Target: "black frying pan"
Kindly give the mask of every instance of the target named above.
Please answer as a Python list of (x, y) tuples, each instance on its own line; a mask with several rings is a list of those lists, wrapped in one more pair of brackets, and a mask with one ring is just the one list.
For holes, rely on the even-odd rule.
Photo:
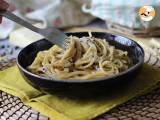
[[(115, 46), (116, 48), (128, 51), (130, 59), (132, 60), (133, 64), (130, 68), (116, 75), (92, 80), (59, 80), (43, 77), (40, 76), (32, 73), (26, 69), (33, 61), (39, 51), (45, 50), (49, 49), (52, 45), (50, 42), (44, 39), (40, 40), (29, 45), (21, 50), (17, 58), (17, 64), (21, 73), (27, 82), (36, 88), (46, 92), (46, 91), (51, 93), (57, 91), (75, 91), (77, 95), (78, 91), (80, 91), (85, 94), (87, 90), (89, 94), (90, 93), (94, 91), (91, 90), (103, 90), (103, 88), (112, 88), (116, 86), (124, 85), (131, 81), (137, 74), (141, 67), (144, 61), (144, 52), (141, 46), (136, 43), (136, 42), (125, 37), (119, 36), (120, 35), (115, 35), (108, 33), (96, 32), (92, 32), (92, 36), (99, 38), (106, 39), (110, 44)], [(87, 32), (82, 32), (78, 33), (67, 33), (68, 36), (71, 35), (79, 37), (85, 36), (89, 36)]]

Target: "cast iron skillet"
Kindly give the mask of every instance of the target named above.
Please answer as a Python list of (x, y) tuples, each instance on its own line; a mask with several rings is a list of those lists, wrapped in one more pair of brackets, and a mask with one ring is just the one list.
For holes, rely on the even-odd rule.
[[(26, 68), (32, 63), (36, 56), (39, 51), (45, 50), (49, 49), (52, 45), (50, 42), (44, 39), (40, 40), (29, 45), (21, 50), (17, 58), (17, 64), (21, 73), (27, 82), (33, 86), (34, 87), (43, 91), (46, 91), (51, 93), (54, 91), (70, 91), (68, 90), (75, 91), (85, 91), (83, 92), (89, 91), (102, 89), (102, 87), (107, 88), (126, 83), (136, 76), (142, 65), (144, 60), (144, 52), (141, 46), (139, 45), (135, 42), (125, 37), (120, 36), (118, 35), (114, 35), (109, 33), (95, 32), (91, 32), (94, 37), (105, 39), (112, 45), (113, 45), (117, 48), (127, 51), (128, 51), (130, 59), (132, 60), (133, 64), (130, 68), (125, 71), (113, 76), (101, 78), (100, 79), (88, 80), (57, 80), (39, 76), (28, 71)], [(81, 37), (84, 36), (88, 36), (88, 32), (82, 32), (78, 33), (67, 33), (68, 37), (70, 35)]]

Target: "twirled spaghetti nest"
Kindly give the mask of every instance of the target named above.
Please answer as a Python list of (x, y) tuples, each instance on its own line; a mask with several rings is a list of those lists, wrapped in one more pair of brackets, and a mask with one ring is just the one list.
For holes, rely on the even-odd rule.
[(129, 68), (130, 62), (127, 52), (117, 49), (113, 46), (109, 45), (109, 44), (105, 39), (101, 39), (93, 37), (91, 35), (88, 37), (84, 37), (80, 38), (73, 36), (68, 37), (67, 39), (68, 43), (65, 50), (62, 49), (56, 45), (55, 45), (48, 50), (44, 51), (40, 51), (37, 55), (34, 61), (28, 68), (30, 71), (36, 74), (48, 77), (59, 79), (66, 79), (64, 80), (71, 79), (86, 80), (99, 78), (116, 74), (125, 70)]

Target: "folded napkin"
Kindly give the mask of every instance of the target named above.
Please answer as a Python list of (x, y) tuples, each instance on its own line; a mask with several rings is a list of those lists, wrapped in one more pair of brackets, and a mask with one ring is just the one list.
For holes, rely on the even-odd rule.
[(15, 66), (0, 72), (0, 90), (1, 90), (18, 97), (27, 105), (37, 110), (43, 114), (55, 120), (89, 120), (96, 117), (97, 116), (108, 111), (113, 108), (127, 101), (132, 98), (150, 90), (151, 89), (160, 81), (160, 70), (154, 68), (150, 66), (145, 64), (142, 69), (142, 70), (138, 76), (133, 80), (131, 80), (128, 84), (124, 86), (120, 86), (116, 89), (115, 89), (111, 92), (107, 92), (102, 96), (98, 94), (95, 94), (94, 97), (90, 98), (89, 97), (82, 99), (84, 98), (80, 98), (72, 97), (62, 96), (55, 94), (51, 95), (42, 93), (28, 84), (23, 78), (20, 73), (17, 67), (18, 66)]

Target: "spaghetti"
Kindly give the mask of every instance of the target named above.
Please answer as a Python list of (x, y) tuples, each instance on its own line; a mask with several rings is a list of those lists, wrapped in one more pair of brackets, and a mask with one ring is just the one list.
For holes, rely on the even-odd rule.
[(101, 39), (93, 37), (92, 37), (91, 33), (89, 37), (84, 37), (80, 38), (73, 36), (69, 36), (67, 39), (68, 43), (65, 50), (62, 49), (56, 45), (55, 45), (48, 50), (42, 51), (39, 52), (36, 57), (32, 64), (28, 67), (29, 70), (34, 73), (42, 76), (54, 78), (59, 79), (66, 79), (64, 80), (71, 79), (86, 80), (100, 78), (102, 77), (114, 75), (119, 73), (127, 69), (129, 69), (128, 68), (130, 64), (130, 60), (126, 51), (123, 51), (119, 49), (117, 49), (113, 46), (109, 45), (109, 44), (105, 39)]

